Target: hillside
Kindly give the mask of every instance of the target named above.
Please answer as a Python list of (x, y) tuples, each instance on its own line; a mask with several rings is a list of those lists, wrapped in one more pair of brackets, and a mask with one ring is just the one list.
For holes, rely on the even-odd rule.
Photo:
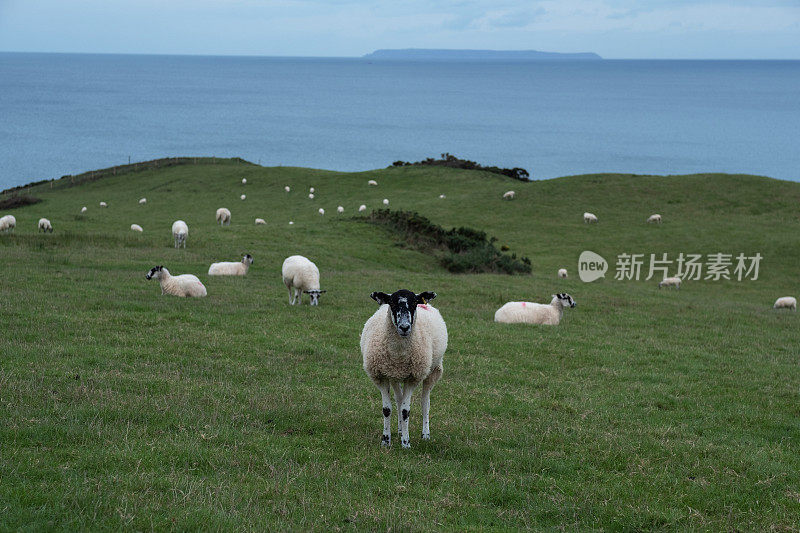
[[(800, 523), (800, 390), (798, 313), (771, 310), (777, 296), (800, 295), (800, 184), (753, 176), (716, 174), (681, 176), (587, 175), (524, 183), (493, 174), (438, 167), (398, 167), (355, 174), (287, 167), (268, 168), (220, 159), (217, 164), (185, 165), (108, 176), (69, 188), (42, 183), (26, 191), (44, 201), (8, 211), (18, 219), (15, 233), (0, 235), (2, 335), (0, 341), (0, 530), (33, 529), (358, 529), (711, 529), (793, 529)], [(402, 288), (433, 291), (451, 336), (442, 378), (431, 395), (431, 442), (421, 441), (418, 394), (411, 411), (411, 449), (380, 449), (381, 397), (362, 370), (358, 342), (361, 327), (377, 307), (368, 294)], [(386, 230), (351, 219), (360, 203), (376, 209), (386, 197), (392, 209), (414, 210), (445, 227), (466, 226), (482, 230), (532, 261), (532, 275), (450, 275), (431, 256), (400, 246)], [(758, 280), (686, 281), (681, 291), (657, 289), (656, 281), (615, 281), (615, 259), (621, 253), (762, 255)], [(548, 301), (555, 292), (569, 292), (578, 303), (557, 327), (495, 325), (492, 313), (507, 300)], [(305, 254), (321, 268), (323, 294), (320, 307), (291, 307), (279, 273), (284, 257)], [(157, 282), (144, 280), (153, 265), (200, 276), (210, 295), (200, 300), (161, 297)], [(577, 277), (577, 259), (582, 250), (594, 250), (612, 263), (605, 279), (583, 284)], [(246, 252), (256, 259), (246, 279), (215, 279), (205, 275), (211, 261), (239, 259)], [(169, 225), (180, 218), (191, 228), (185, 251), (173, 249)], [(231, 227), (216, 226), (213, 212), (223, 205), (233, 212)], [(53, 221), (54, 234), (36, 234), (36, 222), (42, 215)], [(599, 215), (597, 226), (582, 223), (584, 210)], [(664, 216), (663, 225), (644, 224), (654, 211)], [(569, 268), (570, 279), (555, 278), (559, 267)], [(509, 188), (516, 191), (515, 201), (500, 200)], [(144, 227), (143, 235), (129, 231), (132, 222)]]

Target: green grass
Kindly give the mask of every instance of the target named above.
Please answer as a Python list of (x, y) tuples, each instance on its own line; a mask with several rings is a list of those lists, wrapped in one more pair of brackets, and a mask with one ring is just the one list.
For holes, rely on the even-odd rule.
[[(442, 168), (397, 168), (352, 174), (295, 168), (267, 168), (223, 162), (217, 165), (182, 166), (111, 177), (59, 191), (40, 184), (31, 192), (44, 202), (15, 210), (17, 232), (0, 235), (0, 530), (319, 530), (606, 529), (798, 530), (800, 522), (800, 330), (797, 313), (771, 310), (777, 296), (797, 295), (800, 254), (800, 184), (742, 175), (646, 176), (588, 175), (525, 184), (494, 175)], [(431, 442), (421, 442), (418, 402), (411, 407), (411, 450), (379, 447), (382, 419), (379, 393), (362, 371), (358, 340), (362, 325), (377, 307), (368, 294), (402, 288), (433, 291), (450, 333), (444, 376), (432, 393)], [(400, 247), (381, 229), (349, 218), (360, 203), (376, 209), (385, 197), (394, 209), (415, 210), (444, 227), (469, 226), (486, 232), (533, 262), (533, 275), (452, 275), (439, 266), (435, 257)], [(622, 253), (760, 253), (764, 256), (758, 281), (685, 282), (682, 291), (658, 290), (655, 281), (614, 281), (613, 258)], [(569, 292), (578, 303), (556, 328), (493, 324), (493, 312), (507, 300), (547, 301), (554, 292)], [(294, 253), (311, 257), (322, 271), (322, 305), (291, 308), (280, 278), (281, 260)], [(155, 264), (200, 277), (209, 289), (206, 299), (162, 298), (157, 283), (143, 277)], [(589, 248), (613, 262), (607, 278), (587, 285), (576, 278), (577, 256)], [(246, 279), (213, 279), (205, 275), (211, 261), (235, 260), (248, 251), (256, 259)], [(186, 250), (173, 250), (169, 226), (180, 217), (191, 227)], [(215, 226), (214, 211), (224, 205), (234, 213), (231, 227)], [(36, 222), (43, 215), (53, 222), (54, 234), (36, 234)], [(596, 213), (601, 223), (589, 227), (581, 222), (584, 210)], [(664, 215), (663, 226), (643, 223), (653, 211)], [(555, 278), (562, 265), (571, 270), (569, 280)], [(518, 193), (514, 202), (499, 199), (510, 188)], [(129, 231), (132, 222), (145, 227), (142, 235)], [(309, 186), (317, 188), (315, 201), (306, 198)]]

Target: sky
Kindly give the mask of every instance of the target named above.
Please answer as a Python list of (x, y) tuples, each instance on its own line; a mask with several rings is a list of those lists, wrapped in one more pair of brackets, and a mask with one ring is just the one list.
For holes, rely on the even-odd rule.
[(563, 52), (595, 52), (606, 58), (765, 59), (800, 59), (800, 0), (696, 0), (276, 0), (0, 0), (0, 51), (173, 54), (287, 56), (360, 56), (380, 48), (427, 48), (517, 50), (537, 50)]

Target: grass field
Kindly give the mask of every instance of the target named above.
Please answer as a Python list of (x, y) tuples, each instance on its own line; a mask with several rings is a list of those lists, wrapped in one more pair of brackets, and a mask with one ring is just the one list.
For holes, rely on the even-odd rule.
[[(437, 168), (392, 168), (362, 174), (295, 168), (266, 168), (222, 161), (215, 165), (181, 166), (116, 176), (61, 190), (40, 184), (31, 192), (44, 202), (15, 210), (16, 232), (0, 235), (0, 530), (418, 530), (605, 529), (800, 530), (800, 330), (797, 313), (770, 309), (776, 297), (800, 293), (800, 184), (742, 175), (647, 176), (591, 175), (525, 183), (486, 173)], [(376, 310), (370, 291), (433, 290), (450, 334), (444, 375), (431, 396), (431, 441), (421, 441), (418, 402), (411, 411), (411, 450), (379, 447), (382, 424), (380, 394), (362, 371), (358, 340), (363, 323)], [(376, 209), (385, 197), (392, 208), (416, 210), (445, 227), (465, 225), (483, 230), (533, 262), (532, 276), (452, 275), (440, 267), (434, 257), (403, 248), (384, 230), (350, 218), (360, 203)], [(614, 264), (618, 253), (761, 253), (759, 280), (686, 281), (681, 291), (657, 289), (656, 281), (615, 281)], [(493, 312), (508, 300), (548, 301), (554, 292), (569, 292), (578, 303), (556, 328), (494, 324)], [(320, 266), (324, 294), (319, 307), (290, 307), (279, 273), (284, 257), (302, 253)], [(206, 299), (162, 298), (157, 282), (144, 280), (149, 268), (161, 263), (174, 274), (196, 273), (209, 289)], [(246, 279), (215, 279), (205, 275), (211, 261), (240, 259), (247, 252), (256, 258)], [(612, 263), (605, 279), (583, 284), (576, 275), (581, 251), (594, 250)], [(186, 249), (173, 249), (170, 224), (180, 217), (191, 228)], [(231, 227), (215, 226), (214, 211), (223, 205), (233, 212)], [(54, 234), (36, 234), (36, 222), (42, 215), (53, 221)], [(584, 225), (582, 212), (596, 212), (601, 223)], [(644, 224), (654, 211), (663, 214), (664, 225)], [(571, 271), (567, 281), (555, 278), (562, 265)], [(500, 200), (509, 188), (517, 191), (516, 201)], [(142, 235), (129, 231), (131, 222), (145, 227)]]

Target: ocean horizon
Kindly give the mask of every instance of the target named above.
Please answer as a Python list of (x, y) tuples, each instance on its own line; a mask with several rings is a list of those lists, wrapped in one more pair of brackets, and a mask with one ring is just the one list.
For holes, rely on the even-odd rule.
[(0, 189), (135, 161), (178, 156), (240, 157), (265, 166), (299, 166), (344, 171), (363, 171), (386, 167), (396, 160), (415, 161), (447, 152), (486, 165), (526, 168), (534, 179), (603, 172), (664, 175), (709, 172), (747, 173), (800, 182), (800, 60), (675, 60), (409, 61), (396, 59), (235, 56), (206, 56), (0, 52)]

